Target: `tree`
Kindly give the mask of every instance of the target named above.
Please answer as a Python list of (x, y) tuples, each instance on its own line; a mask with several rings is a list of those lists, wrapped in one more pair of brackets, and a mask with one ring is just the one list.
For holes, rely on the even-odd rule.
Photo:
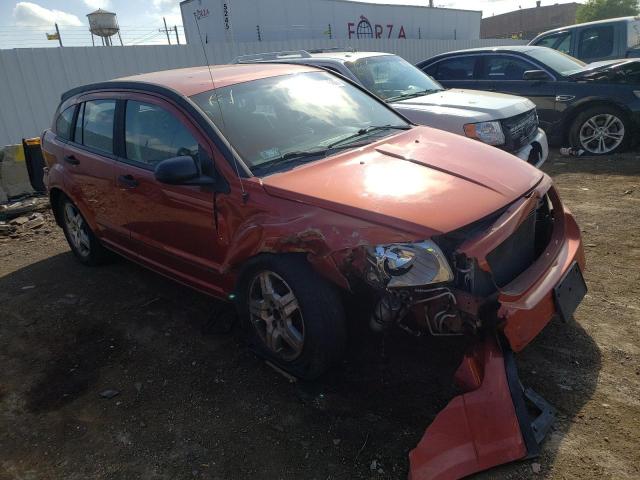
[(638, 0), (588, 0), (577, 8), (576, 19), (577, 23), (581, 23), (618, 17), (638, 15), (639, 11), (638, 4)]

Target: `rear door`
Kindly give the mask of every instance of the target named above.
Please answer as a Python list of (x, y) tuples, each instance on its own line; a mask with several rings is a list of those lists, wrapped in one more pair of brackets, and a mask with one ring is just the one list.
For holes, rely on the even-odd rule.
[(489, 86), (482, 81), (478, 82), (475, 76), (478, 55), (457, 55), (445, 58), (434, 63), (423, 69), (424, 72), (435, 79), (447, 88), (454, 88), (484, 90), (490, 90)]
[(179, 109), (172, 104), (152, 95), (135, 94), (119, 104), (119, 120), (123, 140), (115, 174), (120, 208), (127, 213), (125, 225), (131, 235), (132, 243), (139, 258), (157, 270), (175, 277), (179, 277), (196, 287), (207, 289), (216, 276), (220, 259), (224, 251), (218, 243), (214, 220), (213, 191), (209, 187), (163, 184), (155, 180), (154, 168), (160, 161), (177, 156), (189, 155), (201, 164), (203, 172), (211, 171), (214, 152), (204, 136)]
[(620, 42), (616, 42), (616, 35), (617, 31), (615, 24), (585, 26), (577, 31), (577, 50), (575, 56), (587, 63), (590, 63), (611, 58), (615, 58), (619, 56), (624, 56), (618, 53), (616, 47)]
[(120, 228), (120, 212), (117, 205), (114, 178), (115, 157), (114, 153), (114, 125), (116, 100), (106, 93), (83, 96), (70, 135), (70, 139), (64, 147), (65, 185), (71, 196), (98, 236), (108, 243), (120, 245), (128, 241), (128, 232)]
[(556, 119), (555, 104), (557, 85), (555, 81), (551, 79), (543, 81), (538, 80), (532, 81), (523, 79), (524, 72), (530, 70), (540, 70), (541, 67), (519, 56), (508, 54), (483, 55), (479, 77), (490, 83), (494, 91), (526, 97), (535, 102), (542, 129), (548, 129)]

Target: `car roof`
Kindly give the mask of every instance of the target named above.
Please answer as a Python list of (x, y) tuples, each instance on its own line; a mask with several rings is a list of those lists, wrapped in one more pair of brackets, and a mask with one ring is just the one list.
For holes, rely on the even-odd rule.
[(437, 57), (451, 54), (470, 53), (495, 52), (493, 51), (506, 52), (510, 52), (525, 53), (529, 51), (543, 48), (547, 47), (540, 47), (525, 45), (517, 45), (513, 46), (506, 46), (484, 47), (480, 47), (468, 49), (452, 51), (439, 55)]
[(612, 18), (583, 23), (561, 27), (553, 29), (543, 32), (536, 36), (533, 40), (537, 39), (538, 37), (552, 33), (561, 32), (577, 28), (581, 28), (587, 26), (612, 23), (619, 22), (627, 22), (636, 21), (640, 20), (640, 16), (629, 16), (623, 17)]
[(159, 71), (118, 78), (113, 80), (114, 82), (131, 81), (158, 85), (170, 88), (186, 96), (190, 96), (213, 89), (212, 78), (216, 88), (232, 85), (269, 77), (314, 71), (319, 71), (316, 68), (304, 65), (251, 63), (251, 64), (215, 65), (210, 67), (204, 66)]
[(338, 51), (326, 51), (322, 52), (308, 52), (312, 58), (316, 58), (329, 59), (343, 61), (356, 61), (362, 58), (365, 58), (377, 56), (393, 55), (393, 54), (381, 52)]

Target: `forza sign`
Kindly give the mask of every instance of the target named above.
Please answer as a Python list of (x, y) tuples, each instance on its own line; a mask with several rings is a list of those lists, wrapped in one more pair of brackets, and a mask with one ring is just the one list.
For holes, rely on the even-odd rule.
[(351, 22), (347, 22), (348, 36), (349, 39), (355, 38), (360, 39), (374, 38), (378, 39), (383, 38), (391, 38), (406, 39), (406, 34), (403, 24), (396, 28), (397, 34), (394, 31), (394, 24), (390, 23), (385, 24), (384, 26), (380, 24), (374, 24), (373, 26), (365, 16), (361, 15), (358, 23)]

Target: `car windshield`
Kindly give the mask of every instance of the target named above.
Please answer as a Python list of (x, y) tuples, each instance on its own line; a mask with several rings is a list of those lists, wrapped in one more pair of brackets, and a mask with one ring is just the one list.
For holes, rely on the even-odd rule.
[(346, 63), (351, 72), (357, 77), (364, 87), (386, 101), (395, 101), (431, 93), (443, 90), (442, 86), (432, 78), (403, 59), (395, 55), (377, 55)]
[(398, 129), (407, 129), (411, 126), (401, 117), (356, 87), (327, 72), (306, 72), (261, 79), (232, 85), (194, 95), (192, 99), (214, 122), (254, 174), (259, 175), (273, 172), (269, 165), (280, 165), (294, 159), (316, 160), (354, 144), (362, 144), (393, 133)]
[(526, 52), (529, 56), (559, 73), (563, 75), (569, 75), (578, 71), (584, 68), (586, 64), (583, 62), (571, 56), (553, 49), (540, 47), (542, 48), (533, 48)]

